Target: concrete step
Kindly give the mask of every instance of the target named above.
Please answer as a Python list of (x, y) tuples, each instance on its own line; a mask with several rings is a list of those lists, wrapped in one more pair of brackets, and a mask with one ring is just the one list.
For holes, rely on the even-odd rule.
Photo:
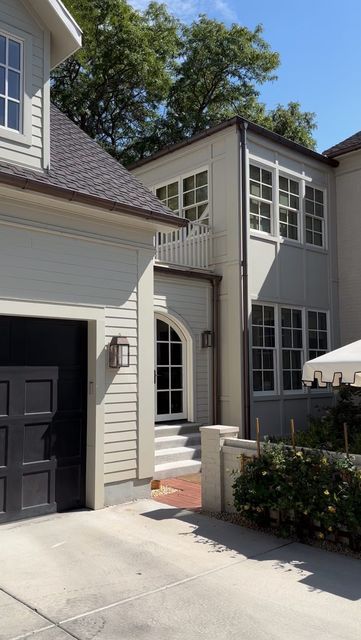
[(164, 449), (155, 452), (155, 465), (175, 462), (180, 461), (185, 461), (193, 459), (199, 459), (201, 456), (201, 448), (199, 444), (198, 446), (186, 447), (180, 447)]
[(200, 445), (201, 440), (200, 437), (200, 432), (191, 433), (184, 435), (178, 435), (155, 437), (155, 450), (157, 451), (163, 449)]
[(165, 424), (163, 423), (155, 425), (155, 438), (179, 435), (183, 435), (197, 432), (200, 425), (196, 423), (186, 422), (180, 422), (178, 423), (173, 423)]
[(201, 471), (201, 460), (186, 460), (181, 462), (176, 462), (157, 464), (155, 467), (154, 479), (160, 480), (163, 479), (198, 473)]

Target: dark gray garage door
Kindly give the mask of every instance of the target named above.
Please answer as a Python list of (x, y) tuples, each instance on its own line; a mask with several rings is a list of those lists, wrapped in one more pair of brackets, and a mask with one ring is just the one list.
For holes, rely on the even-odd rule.
[(76, 508), (84, 505), (85, 490), (87, 343), (87, 324), (83, 322), (6, 317), (0, 315), (0, 522)]

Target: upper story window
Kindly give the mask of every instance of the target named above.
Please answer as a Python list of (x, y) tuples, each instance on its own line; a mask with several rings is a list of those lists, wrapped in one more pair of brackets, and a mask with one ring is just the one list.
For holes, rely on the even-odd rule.
[(160, 199), (162, 203), (169, 207), (174, 213), (179, 213), (179, 185), (178, 181), (176, 181), (160, 187), (156, 189), (156, 196)]
[(0, 33), (0, 126), (19, 132), (21, 131), (22, 127), (23, 89), (23, 70), (22, 66), (23, 52), (23, 44), (21, 41), (9, 36)]
[(306, 243), (322, 247), (324, 246), (324, 196), (323, 191), (306, 185), (305, 194)]
[(155, 193), (158, 198), (175, 213), (188, 219), (193, 222), (200, 222), (207, 225), (209, 221), (209, 196), (208, 169), (201, 170), (190, 175), (182, 176), (181, 178), (155, 188)]
[(258, 230), (269, 233), (271, 232), (271, 219), (272, 197), (272, 173), (269, 171), (258, 167), (254, 165), (250, 165), (250, 225), (251, 229)]
[(279, 227), (281, 236), (294, 240), (299, 240), (299, 214), (300, 208), (299, 183), (294, 180), (281, 176), (279, 178)]
[(183, 216), (192, 221), (201, 221), (204, 223), (208, 223), (208, 216), (206, 213), (208, 206), (208, 171), (205, 170), (183, 178), (182, 181), (182, 202)]

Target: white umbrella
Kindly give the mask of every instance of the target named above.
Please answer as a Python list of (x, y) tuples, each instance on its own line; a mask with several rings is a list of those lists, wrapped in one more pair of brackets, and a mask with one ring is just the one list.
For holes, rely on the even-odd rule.
[(303, 370), (303, 382), (309, 387), (315, 379), (318, 381), (319, 386), (324, 387), (329, 383), (336, 387), (342, 384), (349, 384), (357, 387), (361, 387), (361, 340), (359, 340), (318, 357), (305, 363)]

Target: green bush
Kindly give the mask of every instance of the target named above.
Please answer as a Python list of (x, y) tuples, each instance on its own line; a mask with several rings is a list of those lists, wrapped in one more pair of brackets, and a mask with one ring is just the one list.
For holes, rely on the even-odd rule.
[[(325, 449), (332, 451), (345, 451), (344, 432), (344, 423), (348, 424), (349, 444), (350, 453), (361, 454), (361, 419), (360, 390), (344, 385), (339, 388), (337, 402), (333, 407), (326, 410), (321, 418), (311, 418), (307, 429), (303, 431), (297, 431), (296, 436), (296, 442), (297, 446), (302, 447)], [(270, 440), (274, 442), (281, 442), (290, 443), (290, 437), (271, 437)]]
[(275, 509), (280, 515), (280, 532), (284, 535), (296, 535), (301, 539), (312, 536), (316, 525), (318, 538), (334, 536), (344, 529), (350, 534), (351, 546), (357, 548), (361, 547), (361, 472), (355, 467), (350, 459), (333, 457), (325, 452), (300, 450), (296, 452), (281, 443), (276, 445), (266, 444), (260, 457), (252, 459), (246, 464), (244, 470), (234, 479), (233, 490), (235, 508), (247, 519), (261, 526), (268, 526), (270, 522), (270, 511)]

